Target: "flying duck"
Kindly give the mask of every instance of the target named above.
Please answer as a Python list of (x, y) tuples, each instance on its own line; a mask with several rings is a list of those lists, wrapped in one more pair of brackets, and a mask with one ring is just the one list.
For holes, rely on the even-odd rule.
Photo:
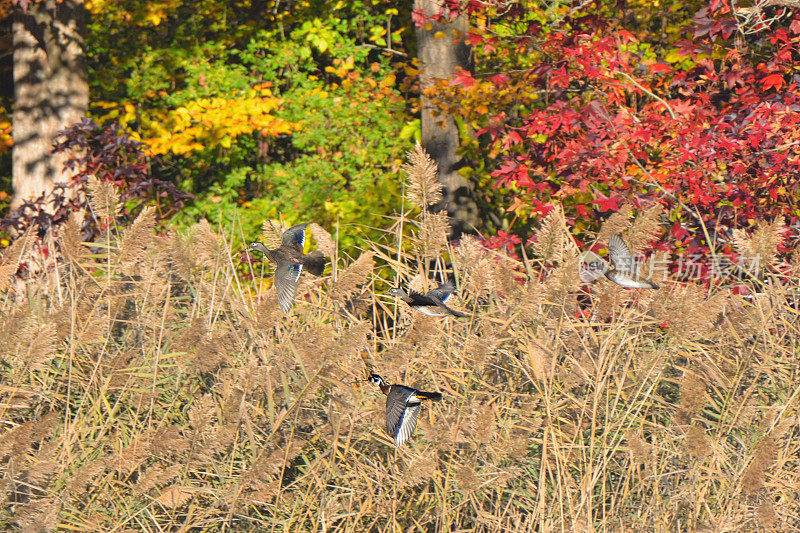
[(450, 315), (458, 317), (463, 317), (468, 316), (461, 312), (454, 310), (446, 305), (446, 303), (453, 293), (455, 288), (452, 282), (448, 281), (424, 294), (411, 290), (407, 291), (399, 287), (393, 288), (386, 292), (387, 295), (396, 297), (402, 300), (414, 309), (428, 316), (439, 317)]
[(381, 391), (387, 396), (386, 403), (386, 434), (392, 438), (398, 447), (402, 446), (414, 431), (422, 402), (428, 400), (439, 401), (443, 398), (440, 392), (424, 392), (407, 386), (395, 384), (387, 384), (383, 378), (372, 372), (366, 380), (379, 386)]
[(639, 276), (636, 263), (628, 247), (621, 237), (621, 234), (618, 233), (611, 236), (608, 247), (609, 251), (609, 256), (613, 269), (608, 269), (606, 264), (606, 269), (604, 273), (607, 279), (625, 288), (638, 288), (659, 289), (658, 285), (650, 280)]
[(274, 280), (280, 306), (284, 313), (288, 313), (292, 308), (298, 284), (299, 277), (304, 268), (310, 273), (316, 276), (321, 276), (325, 266), (325, 259), (321, 251), (316, 250), (306, 255), (302, 253), (305, 240), (305, 229), (308, 223), (303, 223), (290, 228), (283, 233), (280, 246), (273, 250), (268, 249), (263, 243), (254, 242), (249, 245), (249, 249), (261, 252), (271, 261), (276, 264)]

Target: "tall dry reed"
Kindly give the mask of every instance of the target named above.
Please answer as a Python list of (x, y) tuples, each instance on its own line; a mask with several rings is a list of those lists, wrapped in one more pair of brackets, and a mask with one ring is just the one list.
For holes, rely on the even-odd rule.
[[(455, 246), (442, 239), (443, 226), (437, 216), (401, 214), (386, 234), (399, 236), (394, 246), (370, 244), (359, 258), (342, 257), (331, 234), (313, 227), (313, 236), (335, 265), (329, 276), (302, 280), (293, 314), (281, 315), (266, 269), (253, 265), (249, 282), (231, 244), (234, 228), (214, 229), (203, 221), (185, 233), (154, 234), (152, 212), (146, 211), (126, 230), (109, 231), (107, 242), (82, 244), (73, 223), (57, 240), (61, 253), (55, 263), (4, 290), (0, 312), (2, 375), (0, 402), (3, 507), (0, 526), (37, 530), (146, 531), (180, 530), (361, 531), (457, 530), (508, 531), (698, 531), (793, 530), (800, 521), (800, 471), (797, 276), (787, 282), (762, 270), (758, 296), (746, 299), (723, 290), (715, 294), (669, 281), (657, 292), (626, 292), (600, 280), (588, 294), (577, 280), (578, 250), (558, 209), (539, 229), (531, 261), (542, 267), (532, 278), (527, 267), (466, 237)], [(408, 446), (397, 450), (383, 431), (384, 397), (368, 385), (349, 384), (364, 375), (365, 359), (390, 380), (441, 392), (445, 399), (424, 409)], [(469, 318), (432, 320), (380, 296), (387, 264), (401, 279), (425, 287), (448, 277), (458, 280), (458, 306)], [(652, 238), (659, 213), (625, 209), (598, 236), (624, 231), (638, 251)], [(410, 171), (412, 201), (426, 203), (434, 193), (419, 153)], [(0, 265), (2, 275), (35, 252), (24, 239), (5, 252)], [(774, 231), (736, 236), (742, 248), (773, 251)], [(113, 218), (113, 192), (98, 188), (93, 216)], [(281, 227), (265, 225), (265, 232), (280, 234)], [(430, 261), (440, 250), (449, 261)]]

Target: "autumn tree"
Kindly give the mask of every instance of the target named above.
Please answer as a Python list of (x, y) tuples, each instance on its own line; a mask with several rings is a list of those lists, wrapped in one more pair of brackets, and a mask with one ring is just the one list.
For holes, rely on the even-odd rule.
[(450, 11), (442, 0), (414, 0), (418, 52), (421, 68), (421, 129), (422, 145), (438, 165), (439, 177), (445, 191), (442, 207), (447, 210), (451, 218), (451, 225), (456, 235), (466, 231), (473, 231), (478, 221), (478, 212), (474, 197), (473, 185), (457, 171), (466, 163), (462, 156), (457, 153), (460, 144), (458, 127), (451, 113), (436, 103), (437, 87), (450, 82), (456, 72), (470, 70), (470, 51), (464, 40), (468, 27), (467, 17)]
[(254, 236), (264, 219), (313, 220), (324, 226), (353, 225), (358, 229), (341, 233), (341, 246), (352, 246), (367, 232), (374, 238), (384, 234), (375, 229), (401, 207), (400, 165), (409, 146), (413, 146), (417, 124), (409, 114), (403, 65), (409, 58), (403, 40), (412, 41), (411, 4), (402, 10), (374, 0), (299, 0), (295, 2), (205, 0), (197, 1), (88, 0), (87, 53), (92, 95), (92, 114), (97, 122), (118, 121), (132, 136), (146, 144), (148, 154), (159, 157), (166, 165), (157, 168), (154, 177), (172, 182), (195, 196), (172, 222), (186, 225), (203, 216), (213, 223), (238, 220), (248, 236)]
[(48, 192), (55, 183), (68, 180), (69, 174), (63, 167), (68, 154), (52, 154), (51, 150), (57, 133), (86, 115), (88, 104), (88, 88), (83, 47), (83, 8), (81, 0), (42, 0), (34, 2), (18, 0), (13, 13), (13, 65), (14, 84), (12, 169), (14, 196), (13, 205), (18, 205), (26, 199)]
[[(482, 157), (486, 183), (511, 198), (505, 204), (499, 242), (512, 245), (530, 237), (530, 227), (549, 213), (555, 201), (563, 205), (573, 233), (590, 247), (600, 223), (626, 206), (634, 211), (658, 205), (663, 209), (656, 246), (677, 257), (722, 256), (737, 262), (734, 230), (755, 225), (759, 219), (784, 221), (795, 243), (800, 233), (800, 142), (798, 138), (800, 83), (795, 72), (800, 50), (800, 12), (767, 1), (745, 11), (725, 0), (704, 2), (668, 2), (655, 7), (648, 2), (630, 2), (622, 9), (614, 2), (576, 2), (546, 9), (534, 2), (468, 2), (462, 5), (473, 21), (467, 38), (477, 57), (475, 76), (462, 73), (447, 89), (461, 120), (475, 128), (477, 139), (465, 139), (474, 158)], [(706, 261), (702, 275), (710, 274)]]

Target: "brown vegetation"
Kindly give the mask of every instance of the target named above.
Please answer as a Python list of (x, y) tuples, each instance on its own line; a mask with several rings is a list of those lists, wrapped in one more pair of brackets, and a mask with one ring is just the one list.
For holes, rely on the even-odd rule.
[[(374, 265), (388, 264), (407, 281), (415, 277), (440, 227), (434, 216), (419, 222), (405, 216), (395, 223), (415, 225), (419, 239), (397, 250), (375, 245), (353, 260), (337, 256), (337, 244), (324, 230), (312, 229), (336, 267), (328, 277), (302, 279), (293, 314), (281, 315), (273, 289), (245, 281), (227, 230), (220, 233), (203, 221), (185, 234), (153, 235), (152, 213), (146, 209), (130, 227), (89, 248), (68, 226), (59, 240), (63, 255), (26, 284), (14, 283), (1, 300), (2, 387), (0, 394), (3, 526), (17, 524), (25, 531), (60, 528), (80, 530), (246, 529), (371, 531), (442, 530), (582, 531), (791, 530), (800, 520), (800, 433), (798, 429), (798, 281), (766, 277), (759, 294), (748, 300), (723, 290), (711, 294), (673, 282), (649, 293), (624, 291), (601, 279), (590, 296), (577, 283), (578, 252), (558, 211), (545, 222), (536, 247), (543, 274), (523, 282), (529, 269), (466, 238), (447, 250), (460, 288), (453, 305), (469, 313), (469, 318), (432, 320), (377, 295), (386, 287)], [(443, 393), (444, 401), (427, 406), (408, 445), (397, 450), (383, 432), (384, 400), (372, 387), (349, 384), (364, 376), (364, 357), (389, 380)], [(638, 247), (653, 233), (651, 212), (641, 219), (616, 221)], [(33, 251), (23, 243), (9, 250), (0, 265), (11, 265)], [(97, 212), (114, 212), (96, 201), (91, 204)]]

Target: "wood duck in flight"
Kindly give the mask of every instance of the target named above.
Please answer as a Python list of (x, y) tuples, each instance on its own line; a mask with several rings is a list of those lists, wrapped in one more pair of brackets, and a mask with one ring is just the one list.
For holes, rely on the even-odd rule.
[(439, 317), (450, 315), (457, 317), (464, 317), (468, 315), (455, 310), (446, 305), (446, 303), (453, 293), (455, 288), (452, 282), (448, 281), (424, 294), (411, 290), (407, 291), (399, 287), (393, 288), (386, 292), (387, 295), (396, 297), (402, 300), (414, 309), (428, 316)]
[(621, 234), (618, 233), (611, 236), (608, 247), (609, 251), (609, 256), (613, 269), (608, 269), (606, 264), (606, 269), (604, 273), (607, 279), (625, 288), (640, 288), (659, 289), (658, 285), (652, 281), (638, 275), (638, 267), (628, 247), (621, 237)]
[(304, 268), (310, 273), (319, 277), (323, 272), (325, 265), (325, 259), (322, 253), (317, 250), (313, 251), (306, 255), (302, 254), (305, 240), (305, 229), (308, 223), (303, 223), (290, 228), (283, 233), (280, 246), (273, 250), (268, 249), (263, 243), (254, 242), (249, 245), (249, 249), (261, 252), (271, 261), (276, 264), (274, 282), (280, 306), (284, 313), (288, 313), (292, 309), (300, 275)]
[(424, 392), (407, 386), (395, 384), (387, 384), (383, 378), (372, 372), (366, 380), (379, 386), (381, 391), (387, 396), (386, 403), (386, 434), (392, 438), (398, 447), (402, 446), (414, 431), (422, 402), (427, 400), (439, 401), (443, 398), (440, 392)]

